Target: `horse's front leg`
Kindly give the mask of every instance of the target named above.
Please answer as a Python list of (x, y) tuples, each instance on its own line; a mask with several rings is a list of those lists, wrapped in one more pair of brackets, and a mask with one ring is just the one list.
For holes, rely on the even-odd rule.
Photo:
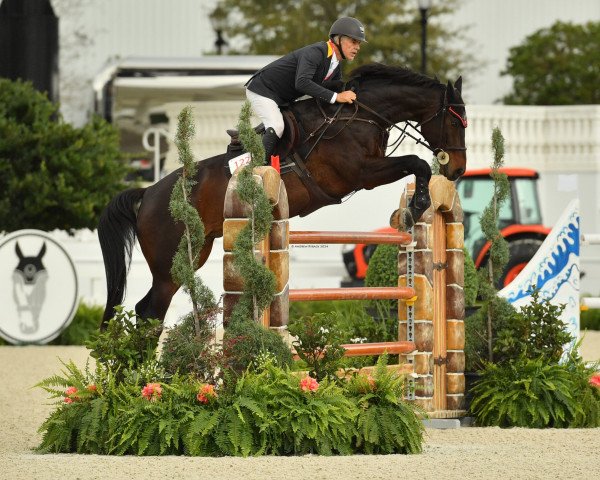
[(402, 212), (398, 211), (394, 212), (389, 223), (400, 230), (407, 231), (414, 226), (431, 204), (431, 202), (428, 185), (432, 175), (430, 166), (427, 162), (414, 155), (409, 156), (400, 157), (409, 173), (415, 175), (415, 191), (413, 196), (407, 207)]

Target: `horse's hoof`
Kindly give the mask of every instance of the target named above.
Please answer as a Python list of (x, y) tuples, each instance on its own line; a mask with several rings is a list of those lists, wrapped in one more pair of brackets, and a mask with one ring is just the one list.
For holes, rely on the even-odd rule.
[(402, 222), (403, 224), (401, 229), (407, 232), (414, 226), (415, 222), (411, 211), (408, 208), (403, 211), (402, 216)]
[(415, 197), (414, 206), (417, 211), (423, 212), (429, 208), (431, 204), (431, 200), (429, 194), (422, 194), (424, 195), (419, 195)]

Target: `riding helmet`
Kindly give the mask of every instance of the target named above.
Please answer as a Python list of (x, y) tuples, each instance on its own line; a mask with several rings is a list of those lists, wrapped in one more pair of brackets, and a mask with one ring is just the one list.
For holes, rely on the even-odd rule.
[(336, 35), (342, 35), (367, 43), (365, 36), (365, 29), (361, 22), (352, 17), (342, 17), (335, 21), (330, 28), (329, 36), (330, 38)]

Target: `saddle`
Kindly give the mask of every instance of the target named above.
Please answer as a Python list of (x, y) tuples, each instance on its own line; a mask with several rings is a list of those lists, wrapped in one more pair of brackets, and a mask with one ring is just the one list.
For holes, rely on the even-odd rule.
[[(284, 131), (282, 137), (278, 142), (274, 154), (280, 156), (281, 174), (291, 169), (294, 162), (294, 152), (300, 148), (301, 140), (302, 136), (301, 131), (301, 127), (290, 109), (285, 108), (281, 110), (284, 122)], [(236, 129), (226, 129), (227, 133), (230, 137), (230, 142), (227, 148), (227, 153), (236, 156), (242, 154), (244, 150), (239, 137), (239, 131)], [(264, 134), (265, 130), (264, 124), (261, 123), (254, 128), (255, 132), (260, 135)]]
[[(323, 206), (342, 203), (340, 199), (328, 195), (312, 177), (304, 162), (304, 157), (309, 150), (303, 139), (306, 135), (302, 127), (298, 122), (290, 108), (282, 108), (281, 110), (284, 121), (284, 132), (275, 149), (274, 155), (280, 155), (280, 172), (282, 176), (291, 172), (295, 173), (302, 182), (309, 194), (311, 200), (308, 206), (300, 212), (300, 216), (305, 216)], [(227, 133), (230, 137), (230, 142), (227, 148), (227, 157), (232, 158), (245, 152), (239, 137), (239, 131), (235, 129), (228, 129)], [(253, 129), (261, 136), (266, 129), (262, 123)]]

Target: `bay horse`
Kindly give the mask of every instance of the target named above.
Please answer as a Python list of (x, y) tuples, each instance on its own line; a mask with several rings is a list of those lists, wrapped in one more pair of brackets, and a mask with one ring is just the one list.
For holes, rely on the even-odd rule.
[[(352, 71), (350, 83), (357, 93), (355, 104), (321, 105), (313, 98), (297, 101), (290, 107), (302, 131), (312, 133), (303, 137), (313, 139), (327, 129), (305, 160), (305, 177), (310, 177), (310, 183), (293, 171), (281, 174), (288, 194), (290, 217), (306, 215), (323, 206), (340, 202), (343, 197), (361, 189), (369, 189), (394, 182), (411, 174), (415, 175), (416, 190), (405, 216), (405, 226), (410, 227), (430, 205), (428, 185), (432, 170), (427, 162), (415, 155), (385, 156), (389, 131), (401, 122), (414, 122), (425, 140), (424, 145), (446, 161), (439, 172), (452, 181), (464, 174), (466, 165), (465, 130), (467, 125), (465, 107), (461, 95), (462, 79), (445, 84), (405, 68), (370, 63)], [(98, 232), (107, 278), (107, 299), (102, 328), (114, 314), (114, 307), (122, 302), (125, 290), (127, 272), (136, 235), (153, 277), (151, 288), (135, 307), (138, 316), (163, 320), (172, 299), (179, 287), (171, 278), (170, 267), (183, 231), (183, 224), (174, 222), (168, 208), (171, 192), (180, 172), (180, 168), (148, 188), (132, 188), (117, 194), (104, 210), (99, 221)], [(209, 257), (214, 239), (222, 236), (224, 199), (230, 175), (226, 167), (231, 155), (224, 153), (199, 162), (191, 199), (205, 226), (205, 243), (200, 254), (197, 268), (201, 267)], [(304, 141), (304, 154), (308, 147)]]

